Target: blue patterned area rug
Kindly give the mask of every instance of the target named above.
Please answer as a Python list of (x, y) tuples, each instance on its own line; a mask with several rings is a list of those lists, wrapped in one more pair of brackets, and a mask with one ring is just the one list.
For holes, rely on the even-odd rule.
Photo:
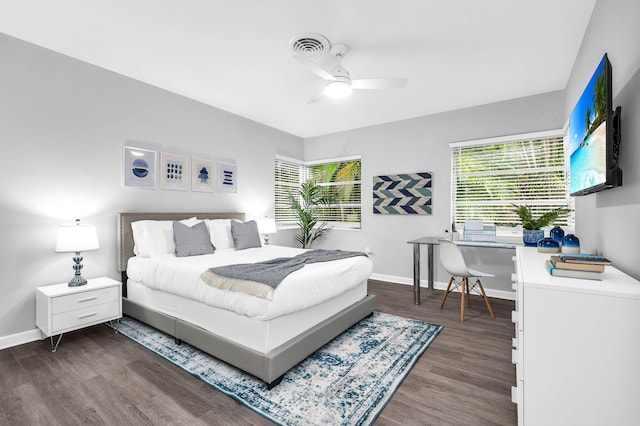
[(444, 327), (437, 325), (378, 312), (374, 312), (373, 316), (358, 323), (320, 349), (287, 373), (280, 384), (271, 390), (260, 380), (233, 367), (185, 343), (177, 345), (172, 338), (155, 329), (128, 317), (123, 318), (118, 328), (120, 333), (132, 339), (270, 420), (276, 423), (290, 425), (328, 424), (335, 425), (362, 425), (372, 423), (387, 404), (416, 361)]

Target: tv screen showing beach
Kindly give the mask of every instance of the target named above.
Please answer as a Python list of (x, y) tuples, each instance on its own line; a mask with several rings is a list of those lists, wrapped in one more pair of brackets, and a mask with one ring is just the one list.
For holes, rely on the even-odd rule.
[(570, 167), (570, 193), (575, 193), (602, 184), (606, 182), (606, 155), (607, 81), (606, 55), (599, 65), (584, 91), (570, 117), (569, 127), (570, 135), (569, 145)]

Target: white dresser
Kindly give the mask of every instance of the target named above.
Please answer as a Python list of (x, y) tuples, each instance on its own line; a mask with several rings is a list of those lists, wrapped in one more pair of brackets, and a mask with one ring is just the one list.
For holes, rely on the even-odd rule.
[(518, 247), (514, 259), (515, 264), (514, 287), (517, 293), (516, 306), (513, 316), (516, 332), (512, 359), (516, 366), (517, 383), (512, 390), (512, 398), (518, 405), (518, 424), (528, 426), (549, 425), (640, 425), (640, 282), (611, 266), (606, 267), (601, 281), (551, 277), (543, 265), (550, 255), (537, 252), (536, 248)]
[[(67, 283), (58, 284), (40, 287), (36, 288), (36, 325), (41, 331), (45, 338), (59, 334), (61, 339), (63, 333), (120, 318), (122, 314), (122, 306), (121, 283), (106, 277), (101, 278), (89, 279), (86, 285), (75, 287), (69, 287)], [(55, 353), (59, 340), (52, 348)]]

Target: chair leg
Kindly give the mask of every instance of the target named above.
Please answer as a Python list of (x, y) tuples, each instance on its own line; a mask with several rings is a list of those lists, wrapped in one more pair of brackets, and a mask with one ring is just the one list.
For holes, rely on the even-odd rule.
[(462, 323), (464, 320), (465, 300), (465, 290), (468, 286), (468, 278), (464, 277), (462, 282), (461, 289), (461, 302), (460, 319)]
[(440, 309), (443, 309), (445, 302), (450, 291), (451, 286), (454, 279), (454, 278), (455, 277), (451, 276), (446, 290), (444, 294), (443, 298), (441, 302)]
[(467, 277), (466, 282), (466, 307), (470, 307), (471, 298), (470, 297), (470, 293), (471, 293), (468, 279)]
[(481, 282), (480, 279), (477, 279), (477, 282), (482, 294), (482, 296), (485, 302), (489, 312), (492, 319), (495, 319), (494, 313), (485, 292)]

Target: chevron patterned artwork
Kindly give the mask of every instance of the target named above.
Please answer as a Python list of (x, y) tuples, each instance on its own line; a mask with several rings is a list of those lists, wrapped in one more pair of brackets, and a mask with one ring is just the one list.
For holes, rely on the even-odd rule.
[(432, 174), (429, 172), (411, 173), (393, 175), (373, 176), (373, 214), (411, 214), (432, 215)]

